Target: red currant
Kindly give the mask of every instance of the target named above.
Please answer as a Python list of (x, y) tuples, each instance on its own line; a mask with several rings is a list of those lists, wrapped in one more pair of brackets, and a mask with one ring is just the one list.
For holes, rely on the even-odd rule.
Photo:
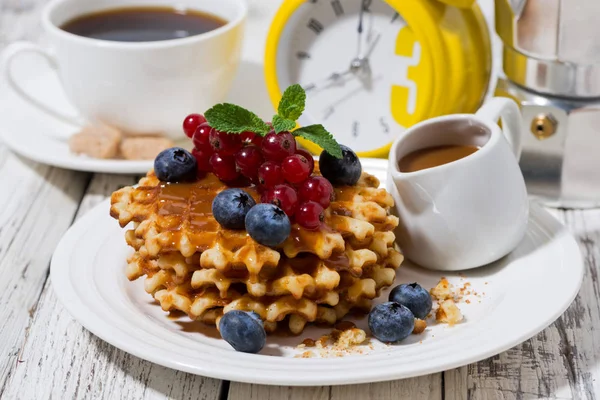
[(282, 163), (282, 169), (283, 175), (285, 180), (293, 184), (296, 184), (302, 182), (308, 178), (310, 174), (310, 165), (307, 159), (303, 155), (297, 154), (293, 155), (285, 158)]
[(258, 174), (258, 169), (263, 163), (263, 158), (259, 148), (255, 146), (251, 145), (243, 148), (236, 154), (235, 159), (237, 167), (243, 176), (252, 179), (256, 179)]
[(280, 166), (274, 162), (268, 161), (261, 165), (258, 169), (258, 180), (261, 186), (267, 188), (271, 188), (276, 185), (284, 183), (283, 173)]
[(306, 150), (302, 149), (298, 149), (297, 148), (296, 153), (305, 157), (309, 163), (309, 171), (310, 169), (309, 175), (312, 174), (312, 173), (314, 169), (314, 159), (311, 153), (310, 153)]
[(280, 208), (290, 217), (295, 213), (298, 201), (297, 192), (290, 186), (285, 184), (281, 184), (266, 190), (261, 197), (261, 202), (274, 204)]
[(192, 155), (196, 158), (199, 171), (206, 172), (210, 172), (212, 169), (210, 164), (210, 160), (212, 152), (205, 149), (197, 149), (197, 148), (192, 150)]
[(193, 136), (193, 141), (195, 148), (200, 149), (209, 150), (212, 154), (212, 150), (210, 145), (209, 136), (212, 129), (207, 123), (203, 123), (198, 126)]
[(302, 226), (307, 229), (314, 230), (318, 228), (324, 219), (324, 209), (320, 204), (313, 201), (308, 201), (300, 204), (296, 212), (296, 221)]
[(206, 121), (205, 117), (199, 114), (190, 114), (183, 120), (183, 129), (185, 134), (190, 138), (192, 138), (196, 130), (199, 125), (205, 123)]
[(215, 175), (221, 180), (226, 182), (235, 180), (239, 175), (239, 174), (236, 168), (235, 161), (233, 156), (228, 156), (215, 153), (211, 156), (210, 160), (210, 164)]
[(321, 176), (315, 176), (307, 179), (302, 185), (299, 190), (299, 196), (302, 201), (313, 201), (319, 203), (323, 208), (327, 208), (333, 199), (334, 192), (331, 183), (325, 178)]
[(245, 144), (246, 145), (253, 144), (259, 147), (261, 146), (262, 140), (263, 138), (259, 135), (252, 132), (247, 131), (240, 134), (241, 139), (244, 145)]
[(288, 132), (282, 132), (278, 134), (270, 132), (263, 138), (261, 146), (264, 157), (268, 160), (277, 161), (281, 161), (286, 157), (293, 155), (296, 151), (296, 143), (292, 134)]
[(240, 135), (236, 134), (229, 134), (225, 132), (219, 131), (215, 129), (212, 129), (209, 135), (210, 144), (214, 151), (219, 153), (223, 155), (234, 155), (242, 146)]

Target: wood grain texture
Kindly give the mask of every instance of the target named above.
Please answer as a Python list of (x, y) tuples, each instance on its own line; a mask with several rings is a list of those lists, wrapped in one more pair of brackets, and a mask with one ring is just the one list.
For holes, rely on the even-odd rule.
[[(394, 399), (435, 400), (442, 399), (442, 387), (441, 383), (442, 373), (415, 378), (369, 384), (319, 387), (298, 387), (294, 388), (277, 386), (254, 385), (234, 382), (230, 382), (229, 400), (274, 400), (278, 399), (297, 400), (365, 400)], [(357, 363), (357, 369), (361, 365)]]
[[(213, 400), (219, 398), (221, 381), (179, 372), (150, 363), (121, 351), (92, 335), (73, 319), (58, 301), (48, 279), (33, 319), (25, 345), (19, 352), (19, 362), (15, 366), (10, 380), (4, 389), (1, 397), (11, 399), (81, 399), (85, 398), (104, 399), (161, 399), (165, 398)], [(119, 187), (135, 183), (137, 179), (125, 176), (95, 175), (88, 188), (77, 215), (77, 219)]]
[[(569, 211), (551, 210), (552, 214), (563, 220), (576, 235), (586, 261), (586, 273), (581, 291), (574, 303), (558, 321), (535, 337), (508, 351), (484, 361), (443, 373), (405, 380), (352, 386), (297, 388), (229, 383), (178, 372), (149, 363), (114, 348), (88, 332), (68, 314), (57, 300), (47, 276), (49, 261), (54, 247), (75, 216), (81, 215), (118, 187), (136, 181), (133, 177), (98, 175), (91, 180), (90, 175), (36, 164), (13, 155), (0, 144), (0, 309), (0, 398), (5, 399), (233, 399), (287, 399), (291, 400), (326, 399), (440, 399), (455, 400), (478, 399), (600, 399), (600, 283), (598, 278), (600, 255), (600, 210)], [(9, 43), (18, 40), (36, 40), (41, 32), (39, 14), (45, 0), (0, 0), (0, 50)], [(280, 0), (250, 0), (250, 18), (264, 22), (254, 24), (248, 31), (256, 42), (265, 32), (270, 18)], [(254, 56), (244, 68), (254, 68), (262, 80), (260, 51), (248, 48)]]
[(48, 271), (49, 260), (59, 239), (69, 226), (77, 209), (87, 181), (87, 175), (71, 171), (56, 169), (26, 161), (9, 153), (0, 144), (0, 182), (2, 183), (0, 193), (0, 269), (1, 273), (0, 308), (0, 361), (0, 393), (20, 359), (20, 347), (26, 337), (31, 318), (35, 311)]
[(552, 325), (533, 338), (501, 354), (478, 363), (445, 373), (445, 399), (516, 399), (533, 398), (556, 399), (596, 399), (600, 394), (600, 287), (598, 279), (598, 260), (600, 260), (600, 210), (573, 210), (567, 211), (553, 210), (553, 214), (563, 221), (576, 236), (584, 257), (586, 269), (582, 287), (578, 296), (566, 312)]

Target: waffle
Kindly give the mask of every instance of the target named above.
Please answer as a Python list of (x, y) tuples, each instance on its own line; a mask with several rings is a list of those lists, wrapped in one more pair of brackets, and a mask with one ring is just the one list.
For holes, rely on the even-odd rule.
[[(293, 223), (291, 234), (279, 248), (273, 249), (257, 243), (246, 232), (223, 229), (214, 219), (211, 213), (212, 198), (226, 186), (211, 174), (192, 184), (162, 184), (152, 172), (140, 180), (138, 187), (125, 187), (112, 194), (111, 214), (123, 227), (130, 226), (125, 235), (127, 242), (135, 251), (128, 261), (126, 275), (131, 281), (145, 276), (144, 289), (157, 300), (165, 311), (180, 310), (193, 319), (215, 324), (223, 313), (236, 309), (257, 312), (265, 322), (265, 329), (271, 333), (280, 326), (298, 335), (309, 321), (332, 325), (353, 310), (368, 311), (381, 289), (392, 284), (396, 269), (404, 258), (394, 247), (394, 230), (399, 220), (388, 212), (394, 201), (374, 177), (364, 172), (356, 186), (335, 188), (335, 199), (325, 212), (325, 220), (318, 231), (309, 231)], [(259, 195), (253, 188), (244, 188), (258, 201)]]

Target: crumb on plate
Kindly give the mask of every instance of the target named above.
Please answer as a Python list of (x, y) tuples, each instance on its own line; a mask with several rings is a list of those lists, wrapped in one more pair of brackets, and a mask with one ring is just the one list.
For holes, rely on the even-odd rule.
[(463, 320), (463, 315), (458, 307), (452, 299), (448, 299), (441, 302), (438, 309), (436, 313), (436, 321), (441, 322), (447, 323), (451, 326), (458, 323)]
[(442, 277), (439, 282), (435, 287), (430, 290), (430, 295), (437, 300), (443, 300), (450, 299), (454, 297), (453, 290), (453, 285), (449, 283), (445, 277)]
[(414, 328), (413, 329), (412, 334), (419, 334), (425, 331), (426, 327), (427, 327), (427, 323), (426, 321), (421, 319), (415, 318)]

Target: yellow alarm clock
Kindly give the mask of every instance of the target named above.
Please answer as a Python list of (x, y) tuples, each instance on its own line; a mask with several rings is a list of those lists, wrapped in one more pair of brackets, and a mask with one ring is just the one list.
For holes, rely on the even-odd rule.
[[(298, 125), (322, 124), (342, 143), (350, 146), (362, 157), (386, 157), (392, 141), (408, 127), (427, 118), (451, 113), (472, 112), (478, 108), (486, 93), (491, 72), (491, 49), (488, 28), (478, 5), (470, 0), (284, 0), (270, 27), (265, 54), (265, 75), (269, 93), (274, 106), (278, 105), (283, 89), (298, 82), (307, 92), (307, 105)], [(314, 153), (320, 152), (318, 146), (304, 140), (303, 145)]]

